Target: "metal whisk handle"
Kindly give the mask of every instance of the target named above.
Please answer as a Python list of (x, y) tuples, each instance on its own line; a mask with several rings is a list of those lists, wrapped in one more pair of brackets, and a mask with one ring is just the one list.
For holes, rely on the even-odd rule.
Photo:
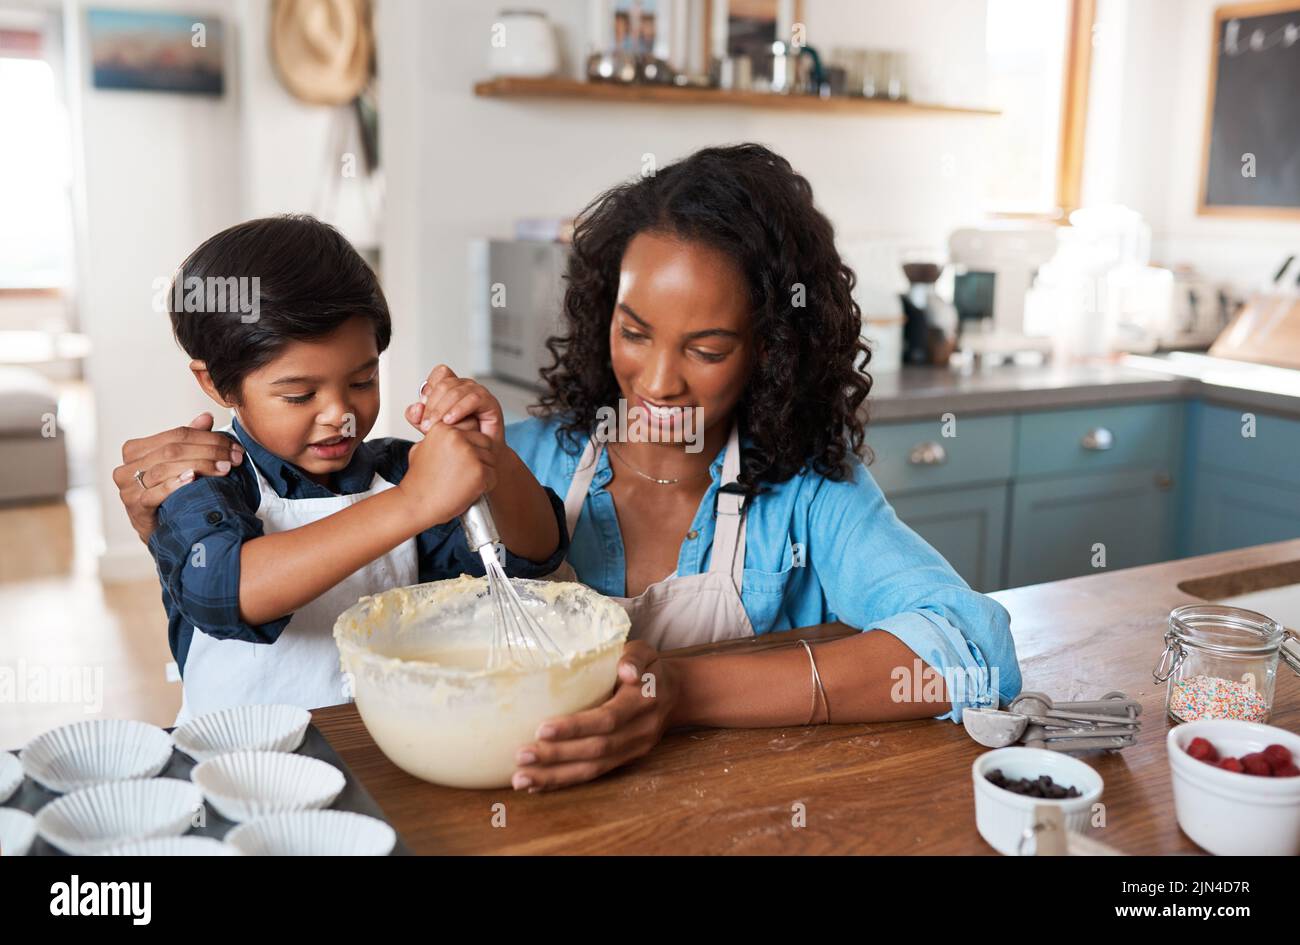
[(460, 520), (465, 533), (468, 545), (471, 551), (477, 551), (485, 545), (494, 545), (499, 542), (499, 534), (493, 518), (487, 497), (483, 496), (478, 500), (462, 515)]

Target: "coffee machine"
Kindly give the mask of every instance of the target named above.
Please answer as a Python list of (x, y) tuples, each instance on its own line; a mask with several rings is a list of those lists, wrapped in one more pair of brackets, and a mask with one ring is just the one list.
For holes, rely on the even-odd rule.
[(1051, 336), (1033, 334), (1027, 328), (1025, 320), (1025, 298), (1039, 267), (1051, 259), (1057, 249), (1057, 227), (1052, 224), (1030, 224), (1008, 221), (955, 230), (949, 237), (949, 257), (954, 269), (953, 301), (959, 317), (958, 349), (971, 355), (974, 360), (1011, 358), (1023, 351), (1041, 352), (1045, 358), (1053, 348)]

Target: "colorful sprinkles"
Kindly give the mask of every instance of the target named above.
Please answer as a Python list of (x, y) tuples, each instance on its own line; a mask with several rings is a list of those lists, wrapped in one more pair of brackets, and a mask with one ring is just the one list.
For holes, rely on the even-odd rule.
[(1169, 709), (1175, 716), (1187, 722), (1205, 719), (1228, 719), (1263, 723), (1268, 718), (1268, 706), (1263, 696), (1253, 686), (1227, 679), (1203, 675), (1196, 675), (1187, 678), (1170, 681)]

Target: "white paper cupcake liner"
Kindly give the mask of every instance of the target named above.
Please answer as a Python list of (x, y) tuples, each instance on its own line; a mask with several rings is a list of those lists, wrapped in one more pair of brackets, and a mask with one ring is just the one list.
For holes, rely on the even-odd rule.
[(175, 729), (172, 737), (177, 748), (200, 763), (218, 755), (238, 751), (267, 751), (294, 752), (302, 742), (311, 717), (309, 712), (301, 707), (288, 705), (244, 705), (221, 710), (201, 716)]
[(174, 778), (156, 778), (105, 783), (71, 793), (46, 805), (36, 816), (36, 827), (42, 837), (63, 851), (75, 855), (94, 855), (114, 846), (131, 841), (166, 836), (179, 836), (189, 829), (202, 805), (202, 793), (192, 783)]
[(272, 815), (234, 828), (224, 839), (244, 855), (257, 856), (387, 856), (396, 844), (396, 834), (392, 827), (378, 819), (352, 812), (325, 810)]
[(0, 856), (26, 856), (37, 833), (35, 818), (25, 811), (9, 808), (0, 808)]
[(21, 784), (24, 777), (23, 766), (17, 757), (8, 752), (0, 752), (0, 804), (5, 803), (16, 791)]
[(112, 856), (239, 856), (239, 852), (227, 843), (212, 837), (200, 836), (179, 836), (175, 837), (161, 837), (131, 842), (113, 847), (105, 851), (103, 855)]
[(274, 752), (237, 752), (218, 756), (201, 763), (191, 771), (191, 780), (199, 787), (210, 804), (225, 818), (240, 823), (275, 813), (325, 808), (335, 800), (345, 785), (345, 778), (339, 770), (326, 762), (307, 756)]
[(106, 719), (82, 721), (51, 730), (31, 741), (19, 755), (26, 774), (51, 791), (65, 793), (108, 782), (155, 777), (171, 759), (173, 748), (171, 738), (163, 729), (143, 722), (131, 720)]

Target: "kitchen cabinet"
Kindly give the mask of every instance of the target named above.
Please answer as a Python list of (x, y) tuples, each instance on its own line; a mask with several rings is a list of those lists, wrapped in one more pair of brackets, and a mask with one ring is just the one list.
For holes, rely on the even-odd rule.
[(1035, 583), (1166, 560), (1177, 553), (1176, 513), (1181, 475), (1185, 407), (1181, 401), (1157, 401), (956, 419), (956, 437), (940, 438), (940, 422), (884, 424), (869, 430), (868, 439), (877, 456), (871, 469), (902, 520), (933, 545), (974, 588), (985, 590)]
[(1179, 463), (1184, 407), (1181, 402), (1158, 401), (1149, 403), (1098, 406), (1020, 414), (1016, 454), (1015, 473), (1017, 479), (1049, 475), (1070, 475), (1136, 467), (1162, 468), (1171, 473), (1171, 467)]
[(1003, 553), (1007, 506), (1007, 488), (1005, 484), (996, 486), (954, 489), (931, 493), (897, 496), (891, 501), (899, 517), (931, 545), (940, 551), (958, 573), (976, 590), (991, 591), (1005, 586), (1003, 570)]
[(1015, 417), (1010, 414), (967, 418), (959, 417), (947, 424), (940, 420), (868, 426), (867, 441), (875, 455), (870, 470), (902, 520), (942, 554), (972, 587), (985, 592), (1002, 587), (1008, 482), (1011, 476), (1015, 439)]
[(1015, 587), (1162, 561), (1174, 556), (1172, 481), (1163, 473), (1146, 468), (1019, 481), (1013, 485), (1006, 585)]
[(1186, 551), (1190, 555), (1199, 555), (1300, 537), (1300, 489), (1276, 482), (1270, 483), (1245, 480), (1241, 475), (1210, 468), (1201, 468), (1197, 473), (1192, 495)]
[(1191, 409), (1189, 461), (1190, 483), (1182, 513), (1186, 524), (1182, 551), (1189, 556), (1300, 537), (1300, 421), (1261, 412), (1195, 402)]
[(956, 486), (1007, 481), (1011, 477), (1015, 438), (1015, 417), (1010, 414), (967, 418), (958, 416), (947, 427), (941, 420), (887, 424), (869, 424), (866, 439), (875, 456), (870, 468), (874, 478), (886, 494), (933, 490)]
[(1111, 569), (1148, 564), (1174, 557), (1177, 550), (1176, 514), (1177, 490), (1182, 478), (1185, 405), (1181, 402), (1152, 402), (1027, 413), (1020, 416), (1008, 538), (1006, 577), (1009, 587), (1046, 582)]

